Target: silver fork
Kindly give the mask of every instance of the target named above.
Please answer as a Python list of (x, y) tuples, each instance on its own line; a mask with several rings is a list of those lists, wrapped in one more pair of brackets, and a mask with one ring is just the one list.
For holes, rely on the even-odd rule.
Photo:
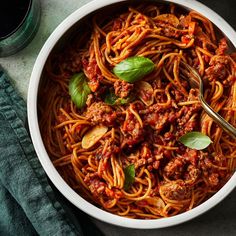
[(181, 76), (182, 78), (188, 81), (191, 88), (198, 88), (199, 90), (199, 99), (203, 108), (208, 115), (226, 132), (232, 137), (236, 139), (236, 128), (234, 127), (230, 124), (221, 116), (211, 108), (205, 100), (203, 95), (204, 93), (204, 87), (202, 79), (198, 72), (192, 67), (184, 62), (182, 60), (180, 64), (182, 68), (186, 69), (186, 71), (182, 70), (182, 72), (185, 74)]

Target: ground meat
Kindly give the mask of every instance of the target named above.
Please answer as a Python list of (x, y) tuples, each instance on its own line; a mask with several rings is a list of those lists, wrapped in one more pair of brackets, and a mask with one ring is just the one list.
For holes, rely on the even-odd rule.
[(213, 156), (207, 153), (203, 153), (202, 157), (199, 162), (199, 167), (201, 170), (204, 177), (207, 181), (210, 187), (219, 187), (220, 182), (225, 179), (228, 173), (228, 171), (227, 169), (223, 170), (219, 170), (217, 166), (221, 166), (222, 162), (222, 161), (218, 160), (218, 158), (225, 158), (223, 157), (218, 156), (220, 155)]
[(205, 72), (207, 76), (210, 81), (213, 80), (221, 80), (226, 79), (227, 73), (227, 67), (226, 67), (229, 61), (227, 57), (223, 56), (213, 56), (209, 64), (210, 66), (205, 71)]
[(114, 125), (116, 118), (116, 113), (113, 109), (113, 108), (106, 104), (102, 102), (95, 102), (88, 107), (85, 116), (94, 124), (103, 124), (109, 126), (110, 126)]
[(176, 158), (172, 160), (165, 166), (164, 171), (165, 175), (170, 179), (172, 180), (176, 180), (181, 178), (184, 170), (184, 160), (181, 158)]
[(175, 38), (179, 38), (182, 34), (183, 36), (183, 31), (177, 30), (170, 24), (166, 22), (162, 21), (158, 21), (154, 23), (157, 25), (155, 26), (161, 27), (161, 31), (160, 34), (165, 36), (168, 37)]
[(164, 135), (164, 139), (165, 141), (169, 141), (173, 140), (175, 136), (174, 135), (172, 132), (166, 132)]
[(219, 63), (217, 63), (209, 67), (205, 70), (206, 74), (209, 78), (209, 80), (218, 79), (223, 79), (225, 78), (227, 73), (226, 69), (224, 65)]
[(213, 173), (209, 175), (211, 176), (208, 177), (208, 183), (213, 187), (218, 185), (219, 183), (219, 174), (217, 173)]
[(199, 93), (198, 89), (190, 89), (188, 97), (188, 99), (186, 100), (191, 101), (195, 101), (199, 99), (198, 97)]
[(148, 126), (147, 125), (152, 127), (152, 129), (159, 130), (159, 131), (163, 129), (164, 127), (168, 125), (169, 122), (173, 122), (174, 121), (176, 117), (174, 109), (170, 108), (169, 110), (166, 110), (166, 106), (164, 110), (162, 110), (162, 107), (157, 104), (153, 104), (155, 105), (150, 106), (141, 112), (144, 124), (144, 125)]
[(189, 151), (184, 154), (184, 158), (190, 163), (192, 164), (190, 165), (197, 166), (198, 160), (201, 156), (201, 152), (196, 151), (198, 150), (190, 149)]
[(156, 119), (155, 129), (158, 130), (162, 130), (168, 121), (169, 121), (170, 117), (172, 117), (170, 113), (169, 115), (168, 112), (164, 112), (166, 113), (159, 114), (157, 121)]
[(129, 95), (132, 90), (134, 86), (134, 85), (124, 81), (123, 81), (118, 80), (114, 83), (115, 95), (121, 98), (125, 98)]
[(104, 194), (106, 187), (106, 183), (102, 182), (99, 177), (94, 174), (87, 174), (84, 179), (85, 184), (89, 187), (89, 189), (95, 198), (96, 198)]
[(86, 101), (86, 104), (88, 107), (91, 106), (94, 101), (94, 95), (93, 94), (89, 94)]
[(147, 161), (146, 159), (142, 158), (143, 159), (138, 159), (135, 163), (135, 168), (137, 169), (139, 167), (146, 165)]
[(201, 173), (201, 171), (196, 167), (192, 165), (189, 165), (187, 168), (187, 170), (184, 176), (184, 178), (187, 182), (188, 180), (188, 184), (191, 184), (196, 182)]
[(184, 42), (182, 43), (187, 44), (191, 41), (192, 37), (193, 36), (187, 35), (183, 35), (181, 38), (181, 42)]
[(179, 19), (180, 21), (180, 26), (183, 28), (188, 28), (190, 22), (192, 22), (192, 19), (190, 15), (181, 15)]
[(213, 64), (219, 63), (225, 65), (226, 65), (230, 62), (229, 61), (228, 57), (224, 56), (215, 56), (211, 58), (210, 65), (215, 65)]
[(221, 39), (218, 47), (216, 51), (216, 54), (220, 55), (224, 55), (227, 50), (228, 50), (228, 46), (226, 38), (222, 38), (224, 39)]
[(144, 159), (148, 159), (152, 157), (152, 153), (150, 149), (151, 148), (149, 148), (147, 143), (143, 143), (141, 149), (140, 153), (140, 157)]
[[(126, 144), (130, 147), (134, 146), (133, 145), (138, 143), (143, 140), (144, 136), (144, 129), (141, 125), (137, 119), (134, 115), (129, 109), (128, 112), (128, 113), (125, 121), (121, 129), (122, 132), (124, 136), (124, 138), (122, 146), (123, 146)], [(134, 105), (131, 109), (136, 110), (135, 106)]]
[(110, 198), (115, 199), (119, 199), (123, 196), (122, 192), (118, 189), (114, 188), (110, 189), (111, 188), (106, 187), (105, 191), (107, 196)]
[(176, 102), (180, 102), (183, 101), (184, 97), (182, 93), (177, 90), (171, 90), (171, 94), (173, 95), (174, 99)]
[(160, 130), (164, 128), (164, 126), (168, 120), (168, 113), (159, 114), (157, 113), (150, 113), (146, 115), (144, 119), (145, 124), (147, 124), (153, 126), (154, 126), (155, 129)]
[(152, 171), (154, 169), (158, 169), (160, 165), (160, 161), (158, 160), (162, 159), (158, 156), (154, 156), (150, 148), (148, 143), (143, 143), (140, 151), (140, 155), (139, 159), (135, 162), (135, 167), (137, 168), (141, 166), (146, 165), (147, 169), (150, 171)]
[(165, 197), (171, 200), (180, 200), (189, 199), (191, 196), (191, 192), (190, 188), (186, 185), (184, 181), (178, 180), (180, 181), (173, 181), (166, 183), (165, 183), (162, 185), (160, 187), (161, 192), (163, 193)]
[(109, 143), (106, 146), (105, 152), (103, 152), (103, 147), (96, 150), (96, 154), (95, 155), (96, 159), (100, 160), (102, 158), (109, 158), (113, 155), (115, 155), (119, 153), (120, 151), (120, 147), (117, 146), (114, 142), (110, 140), (107, 140), (105, 141)]
[(178, 117), (177, 121), (180, 126), (181, 127), (188, 122), (189, 119), (191, 118), (192, 114), (193, 113), (191, 108), (193, 107), (189, 107), (185, 106), (186, 107), (181, 108), (180, 112), (177, 114), (179, 115), (179, 113), (184, 112), (183, 113), (183, 114), (179, 119)]
[(181, 179), (188, 182), (193, 183), (197, 180), (201, 172), (198, 166), (197, 165), (198, 161), (201, 156), (200, 152), (196, 150), (190, 150), (186, 149), (188, 150), (181, 156), (179, 156), (169, 161), (165, 167), (164, 168), (164, 172), (167, 177), (172, 180), (176, 180)]
[(139, 122), (137, 122), (134, 117), (130, 118), (128, 123), (124, 126), (123, 126), (122, 130), (125, 137), (124, 138), (124, 143), (131, 147), (139, 142), (143, 140), (143, 135), (144, 131), (142, 127), (140, 126)]
[(83, 67), (85, 75), (86, 75), (89, 80), (88, 84), (92, 92), (95, 92), (99, 88), (100, 82), (103, 78), (102, 74), (101, 73), (100, 69), (97, 64), (96, 59), (92, 59), (91, 61), (87, 61), (86, 59), (83, 59), (82, 64), (83, 62)]
[(198, 112), (201, 108), (200, 104), (195, 104), (191, 106), (184, 106), (176, 113), (177, 121), (176, 119), (177, 125), (177, 130), (175, 134), (176, 138), (180, 137), (188, 132), (193, 131), (197, 126), (196, 118), (195, 120), (190, 120), (192, 116)]

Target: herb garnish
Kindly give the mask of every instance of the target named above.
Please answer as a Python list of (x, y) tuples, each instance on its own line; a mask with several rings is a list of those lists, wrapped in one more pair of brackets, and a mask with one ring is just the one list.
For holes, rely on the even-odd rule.
[(179, 138), (179, 141), (186, 146), (192, 149), (200, 150), (204, 149), (209, 146), (212, 142), (212, 140), (206, 135), (200, 132), (194, 131), (192, 132), (186, 133), (186, 134)]
[(124, 169), (125, 178), (124, 189), (127, 191), (131, 186), (134, 182), (135, 178), (135, 168), (134, 164), (132, 164), (128, 166)]
[(73, 75), (69, 82), (69, 93), (71, 97), (72, 100), (78, 108), (83, 108), (86, 104), (86, 103), (88, 96), (91, 92), (91, 91), (86, 80), (86, 77), (84, 73), (83, 72)]
[(138, 56), (133, 56), (135, 57), (130, 57), (122, 61), (114, 67), (113, 71), (116, 76), (122, 80), (126, 81), (130, 83), (133, 83), (141, 79), (145, 76), (153, 71), (155, 67), (155, 64), (149, 58)]

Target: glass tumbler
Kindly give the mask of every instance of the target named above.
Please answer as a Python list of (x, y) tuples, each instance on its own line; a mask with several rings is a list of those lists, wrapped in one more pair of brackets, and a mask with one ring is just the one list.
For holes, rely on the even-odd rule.
[(28, 43), (32, 40), (36, 33), (39, 25), (40, 19), (40, 0), (4, 0), (0, 2), (0, 57), (5, 57), (14, 54), (25, 47)]

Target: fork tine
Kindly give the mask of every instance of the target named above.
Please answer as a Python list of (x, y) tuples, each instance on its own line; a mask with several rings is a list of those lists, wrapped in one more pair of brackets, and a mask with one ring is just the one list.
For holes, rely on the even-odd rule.
[(190, 66), (184, 62), (182, 61), (180, 61), (180, 65), (181, 65), (180, 67), (181, 71), (180, 69), (181, 74), (179, 75), (182, 75), (182, 78), (189, 82), (190, 86), (193, 88), (199, 88), (200, 84), (200, 81), (201, 79), (198, 74), (195, 70), (195, 69)]
[[(199, 91), (199, 99), (203, 108), (208, 115), (222, 128), (230, 135), (234, 138), (236, 138), (236, 128), (228, 122), (216, 112), (212, 109), (210, 105), (205, 101), (203, 94), (203, 82), (200, 76), (196, 70), (194, 68), (182, 61), (180, 61), (182, 68), (184, 67), (184, 69), (182, 69), (182, 78), (187, 80), (190, 84), (191, 87), (198, 87)], [(187, 69), (188, 73), (186, 73), (186, 71)], [(186, 74), (188, 75), (186, 79)], [(184, 71), (185, 74), (183, 74)]]

